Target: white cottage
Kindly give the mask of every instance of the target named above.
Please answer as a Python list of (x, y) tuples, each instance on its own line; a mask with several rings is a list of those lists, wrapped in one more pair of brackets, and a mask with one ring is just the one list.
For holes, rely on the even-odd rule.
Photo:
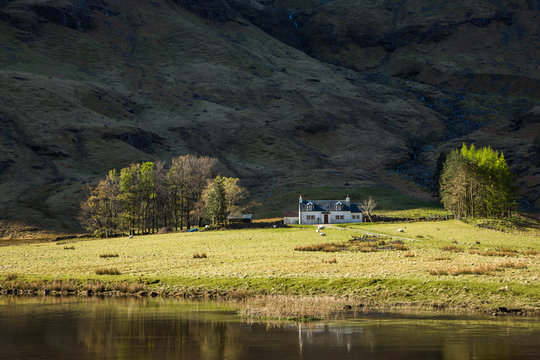
[(360, 206), (362, 204), (355, 203), (351, 203), (348, 195), (345, 200), (303, 200), (302, 195), (299, 198), (299, 203), (298, 214), (299, 224), (328, 224), (351, 223), (358, 223), (363, 222), (363, 215)]

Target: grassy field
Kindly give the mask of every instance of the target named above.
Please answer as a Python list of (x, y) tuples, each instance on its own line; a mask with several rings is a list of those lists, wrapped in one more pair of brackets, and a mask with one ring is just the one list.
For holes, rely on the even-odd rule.
[[(158, 294), (206, 296), (234, 294), (254, 299), (259, 295), (277, 295), (285, 298), (329, 297), (333, 300), (323, 301), (335, 308), (348, 304), (373, 308), (431, 308), (470, 311), (491, 311), (500, 307), (524, 309), (529, 312), (540, 312), (540, 236), (534, 230), (506, 233), (451, 220), (442, 222), (425, 222), (394, 224), (361, 224), (349, 226), (345, 229), (326, 228), (324, 237), (319, 235), (312, 226), (295, 226), (290, 228), (252, 229), (154, 235), (126, 238), (68, 241), (51, 243), (0, 246), (0, 285), (1, 289), (28, 289), (33, 287), (72, 291), (93, 289), (99, 283), (98, 289), (121, 292), (154, 291)], [(401, 251), (380, 244), (374, 252), (363, 252), (353, 248), (335, 252), (313, 251), (294, 251), (295, 247), (305, 247), (325, 243), (350, 244), (349, 239), (360, 236), (366, 232), (395, 236), (376, 238), (388, 244), (402, 242)], [(253, 300), (261, 308), (267, 307), (269, 301), (279, 305), (280, 300), (259, 300)], [(282, 308), (290, 307), (290, 301), (284, 301)], [(96, 275), (109, 272), (118, 275)]]

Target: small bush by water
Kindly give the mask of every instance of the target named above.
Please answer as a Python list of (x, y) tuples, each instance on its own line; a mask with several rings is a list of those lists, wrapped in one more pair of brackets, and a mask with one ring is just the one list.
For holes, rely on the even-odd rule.
[(12, 281), (18, 278), (18, 275), (14, 273), (9, 273), (5, 275), (5, 280), (8, 281)]

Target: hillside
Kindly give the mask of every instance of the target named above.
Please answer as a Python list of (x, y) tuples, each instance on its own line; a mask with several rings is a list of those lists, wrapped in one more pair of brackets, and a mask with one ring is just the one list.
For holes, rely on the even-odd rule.
[(450, 1), (440, 5), (430, 1), (229, 1), (159, 0), (153, 1), (87, 0), (0, 0), (0, 192), (2, 196), (0, 218), (27, 226), (62, 231), (78, 230), (75, 218), (84, 186), (102, 177), (109, 168), (125, 166), (131, 162), (172, 157), (189, 152), (217, 156), (221, 173), (240, 177), (256, 199), (267, 201), (270, 194), (330, 185), (347, 188), (371, 185), (389, 187), (412, 196), (427, 199), (438, 154), (470, 141), (503, 151), (517, 176), (524, 210), (539, 210), (540, 48), (538, 25), (540, 6), (533, 1)]

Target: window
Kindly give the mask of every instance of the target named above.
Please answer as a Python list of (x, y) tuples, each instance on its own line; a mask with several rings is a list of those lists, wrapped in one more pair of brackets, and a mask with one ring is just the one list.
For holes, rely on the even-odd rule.
[(337, 220), (343, 220), (344, 219), (344, 215), (336, 215), (335, 218)]
[(343, 204), (341, 202), (337, 202), (339, 203), (336, 203), (336, 210), (338, 211), (342, 211), (343, 209)]
[(306, 206), (306, 211), (313, 211), (313, 209), (314, 207), (312, 202), (309, 202)]
[(308, 220), (315, 220), (315, 215), (307, 215), (306, 218)]
[(355, 220), (359, 220), (360, 219), (360, 215), (352, 215), (352, 219)]

